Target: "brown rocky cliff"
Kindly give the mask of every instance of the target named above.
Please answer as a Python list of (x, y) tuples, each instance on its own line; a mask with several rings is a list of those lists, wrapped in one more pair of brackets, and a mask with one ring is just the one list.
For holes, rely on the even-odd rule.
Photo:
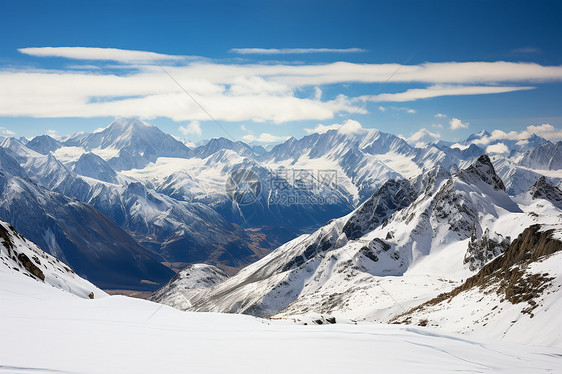
[(562, 250), (562, 241), (553, 237), (554, 230), (540, 231), (541, 225), (532, 225), (526, 229), (516, 238), (505, 252), (487, 264), (475, 275), (467, 279), (462, 285), (447, 293), (442, 294), (424, 303), (393, 319), (394, 322), (401, 323), (407, 322), (408, 316), (418, 311), (422, 311), (428, 307), (453, 298), (462, 292), (478, 287), (482, 289), (492, 287), (500, 296), (514, 304), (522, 302), (528, 302), (530, 307), (523, 311), (529, 314), (536, 306), (535, 298), (541, 295), (548, 286), (553, 278), (545, 274), (527, 274), (525, 271), (528, 265), (549, 255)]

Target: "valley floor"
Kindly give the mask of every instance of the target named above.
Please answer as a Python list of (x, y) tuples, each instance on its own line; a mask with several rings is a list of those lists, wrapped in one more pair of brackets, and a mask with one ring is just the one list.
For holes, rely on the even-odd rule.
[(562, 349), (520, 345), (503, 342), (479, 341), (426, 328), (361, 323), (314, 326), (292, 325), (287, 322), (263, 320), (248, 316), (208, 313), (187, 313), (147, 301), (120, 296), (99, 295), (93, 300), (79, 298), (66, 292), (29, 279), (22, 280), (20, 274), (0, 274), (0, 373), (280, 373), (333, 373), (414, 372), (418, 373), (461, 372), (498, 372), (521, 373), (562, 372)]

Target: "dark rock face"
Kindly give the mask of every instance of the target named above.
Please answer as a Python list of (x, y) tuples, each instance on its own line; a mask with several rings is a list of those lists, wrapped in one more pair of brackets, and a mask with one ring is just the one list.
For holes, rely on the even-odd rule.
[(469, 265), (470, 270), (474, 271), (481, 268), (486, 263), (504, 252), (509, 246), (511, 241), (510, 237), (504, 237), (500, 234), (496, 234), (496, 238), (490, 237), (489, 229), (486, 229), (480, 238), (476, 238), (476, 234), (474, 231), (469, 243), (467, 252), (464, 259), (464, 263)]
[(479, 157), (472, 165), (465, 169), (458, 172), (457, 176), (468, 184), (473, 184), (477, 181), (483, 181), (491, 186), (494, 190), (503, 191), (507, 191), (501, 179), (496, 173), (491, 161), (489, 157), (484, 154)]
[(370, 197), (357, 211), (348, 221), (343, 228), (343, 231), (350, 240), (356, 239), (371, 231), (382, 224), (384, 219), (388, 218), (396, 211), (405, 208), (414, 201), (416, 196), (408, 180), (389, 180)]
[(21, 263), (24, 267), (25, 269), (38, 278), (42, 281), (46, 280), (44, 274), (24, 253), (20, 253), (17, 258)]
[(468, 201), (455, 189), (455, 185), (452, 178), (439, 190), (431, 204), (435, 218), (439, 222), (444, 223), (449, 225), (449, 230), (457, 233), (460, 239), (469, 238), (471, 234), (471, 229), (478, 217), (478, 212), (474, 206)]
[(530, 196), (534, 199), (545, 199), (549, 201), (558, 208), (562, 209), (562, 191), (558, 187), (554, 186), (547, 182), (545, 177), (541, 176), (536, 182), (529, 190)]

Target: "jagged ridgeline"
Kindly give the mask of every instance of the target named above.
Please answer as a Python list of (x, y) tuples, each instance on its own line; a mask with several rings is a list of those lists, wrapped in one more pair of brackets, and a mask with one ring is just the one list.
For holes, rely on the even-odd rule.
[[(290, 139), (273, 147), (266, 148), (221, 138), (190, 147), (146, 122), (135, 119), (117, 119), (106, 128), (91, 134), (83, 132), (60, 140), (44, 135), (28, 141), (5, 137), (0, 144), (1, 193), (0, 216), (51, 254), (70, 265), (81, 275), (104, 287), (155, 290), (168, 281), (177, 271), (189, 264), (204, 262), (217, 267), (231, 275), (300, 235), (313, 233), (319, 240), (310, 240), (302, 251), (288, 257), (276, 271), (285, 272), (298, 269), (322, 255), (346, 246), (352, 241), (361, 242), (361, 267), (376, 276), (404, 274), (417, 260), (426, 257), (431, 246), (438, 248), (447, 241), (464, 240), (474, 235), (473, 248), (487, 247), (488, 255), (477, 249), (466, 257), (473, 270), (501, 251), (501, 245), (492, 247), (491, 243), (507, 240), (503, 232), (478, 225), (480, 217), (493, 213), (484, 202), (475, 206), (464, 202), (463, 187), (475, 183), (468, 179), (479, 170), (466, 171), (484, 152), (478, 145), (491, 136), (484, 132), (473, 135), (455, 145), (445, 142), (413, 145), (394, 135), (368, 129), (345, 133), (337, 130)], [(492, 188), (495, 199), (504, 191), (510, 196), (528, 191), (542, 175), (521, 160), (536, 159), (541, 152), (552, 152), (556, 145), (534, 135), (525, 144), (504, 140), (510, 155), (495, 155), (489, 159), (502, 186), (484, 178), (486, 170), (476, 177)], [(241, 169), (254, 173), (261, 183), (261, 192), (251, 204), (240, 204), (230, 198), (225, 188), (229, 175)], [(449, 228), (429, 240), (428, 218), (430, 223), (447, 222)], [(407, 242), (398, 221), (411, 229), (417, 241)], [(320, 171), (332, 173), (335, 182), (328, 185), (320, 183)], [(515, 209), (505, 198), (496, 205), (511, 212)], [(459, 173), (446, 187), (439, 184), (461, 170), (466, 172), (466, 178)], [(378, 230), (376, 241), (364, 235)], [(344, 215), (350, 219), (337, 219), (325, 227), (325, 222)], [(280, 191), (279, 185), (292, 186), (286, 191)], [(420, 197), (436, 194), (434, 201)], [(557, 183), (557, 179), (549, 178), (545, 183)]]
[[(384, 321), (445, 291), (450, 290), (507, 249), (512, 239), (531, 224), (539, 222), (557, 222), (560, 212), (551, 201), (530, 197), (525, 204), (519, 204), (509, 196), (489, 157), (483, 154), (471, 164), (453, 174), (440, 166), (409, 180), (392, 180), (385, 183), (364, 203), (349, 215), (333, 220), (312, 234), (295, 239), (280, 247), (271, 254), (211, 288), (200, 290), (189, 290), (189, 310), (243, 313), (266, 317), (305, 318), (308, 314), (313, 322), (319, 316), (335, 316), (345, 319), (362, 319)], [(168, 293), (168, 297), (182, 292), (177, 290)], [(545, 181), (537, 181), (538, 186)]]

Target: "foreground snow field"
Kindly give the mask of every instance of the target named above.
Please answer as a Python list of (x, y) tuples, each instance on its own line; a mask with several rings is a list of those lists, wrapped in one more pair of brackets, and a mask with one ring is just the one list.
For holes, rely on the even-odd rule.
[(513, 373), (562, 372), (562, 349), (519, 345), (502, 342), (479, 342), (455, 335), (444, 334), (431, 329), (361, 323), (357, 325), (343, 324), (316, 326), (291, 325), (286, 322), (263, 320), (248, 316), (207, 313), (187, 313), (147, 301), (118, 296), (104, 296), (91, 300), (79, 297), (16, 272), (0, 272), (0, 373), (281, 373), (322, 373), (423, 372), (432, 373), (458, 371), (463, 372), (508, 372)]

